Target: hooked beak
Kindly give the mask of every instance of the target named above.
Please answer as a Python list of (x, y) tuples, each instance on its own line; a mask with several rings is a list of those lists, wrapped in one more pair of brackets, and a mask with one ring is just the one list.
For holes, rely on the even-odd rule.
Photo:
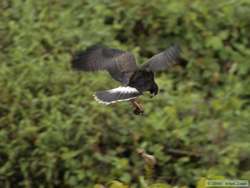
[(152, 97), (157, 95), (158, 93), (158, 87), (155, 83), (151, 88), (150, 90), (151, 96)]
[(150, 92), (151, 96), (151, 98), (157, 95), (159, 93), (156, 91), (152, 92)]
[(151, 93), (150, 98), (152, 98), (157, 95), (155, 93)]

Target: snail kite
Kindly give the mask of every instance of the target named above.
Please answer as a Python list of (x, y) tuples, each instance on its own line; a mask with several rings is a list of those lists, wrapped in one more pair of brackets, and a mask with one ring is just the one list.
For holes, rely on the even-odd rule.
[(87, 71), (95, 71), (104, 70), (108, 71), (112, 78), (120, 82), (123, 85), (117, 88), (103, 91), (98, 91), (93, 95), (98, 102), (109, 105), (107, 104), (115, 103), (119, 101), (130, 101), (135, 108), (134, 111), (135, 114), (140, 114), (144, 113), (142, 105), (138, 102), (137, 98), (145, 92), (148, 91), (154, 96), (158, 94), (158, 87), (154, 79), (154, 72), (166, 70), (178, 61), (181, 51), (179, 45), (174, 45), (159, 53), (150, 58), (148, 62), (139, 67), (136, 63), (135, 57), (132, 53), (116, 49), (109, 48), (105, 46), (99, 45), (95, 45), (88, 48), (84, 51), (79, 52), (74, 55), (71, 62), (72, 68), (76, 70)]

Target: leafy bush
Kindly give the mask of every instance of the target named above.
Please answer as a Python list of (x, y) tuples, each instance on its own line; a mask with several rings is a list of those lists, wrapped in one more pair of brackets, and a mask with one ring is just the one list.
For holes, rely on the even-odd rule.
[[(185, 0), (181, 1), (168, 0), (148, 1), (144, 0), (138, 1), (130, 0), (116, 1), (106, 0), (102, 2), (93, 0), (79, 1), (81, 0), (69, 1), (2, 0), (0, 4), (0, 124), (0, 187), (91, 187), (103, 184), (113, 187), (123, 187), (127, 185), (144, 187), (152, 184), (166, 186), (194, 186), (201, 177), (223, 176), (229, 179), (250, 179), (250, 133), (249, 129), (250, 69), (250, 24), (250, 2), (246, 0), (230, 1), (226, 0), (192, 1)], [(93, 91), (116, 87), (117, 83), (109, 81), (110, 77), (106, 73), (90, 74), (76, 73), (70, 69), (71, 54), (92, 44), (101, 43), (133, 52), (140, 63), (175, 42), (181, 43), (183, 51), (182, 57), (189, 63), (177, 66), (168, 71), (158, 74), (157, 81), (161, 88), (160, 94), (154, 98), (142, 97), (146, 112), (145, 116), (134, 116), (129, 105), (125, 102), (111, 106), (102, 106), (94, 101), (92, 95)], [(144, 172), (144, 162), (136, 152), (140, 147), (156, 157), (157, 163), (152, 177), (148, 178)]]

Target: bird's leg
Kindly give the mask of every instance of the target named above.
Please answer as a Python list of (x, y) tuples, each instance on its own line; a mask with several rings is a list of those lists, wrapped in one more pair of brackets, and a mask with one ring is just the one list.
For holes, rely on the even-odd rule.
[(140, 104), (138, 99), (133, 99), (129, 101), (131, 102), (131, 103), (134, 108), (134, 112), (136, 115), (141, 114), (145, 113), (144, 112), (144, 110), (142, 104)]

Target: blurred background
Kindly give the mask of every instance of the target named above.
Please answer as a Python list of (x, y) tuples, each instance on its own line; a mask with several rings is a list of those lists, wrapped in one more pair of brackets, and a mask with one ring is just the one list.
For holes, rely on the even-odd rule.
[[(250, 40), (250, 0), (184, 0), (180, 1), (170, 0), (122, 0), (118, 1), (110, 0), (45, 0), (41, 1), (29, 0), (1, 0), (0, 7), (0, 187), (51, 188), (58, 187), (83, 188), (170, 187), (204, 187), (203, 179), (250, 179)], [(140, 98), (145, 106), (145, 116), (134, 116), (129, 104), (125, 102), (109, 106), (102, 105), (93, 100), (92, 94), (96, 91), (115, 87), (120, 84), (110, 79), (108, 73), (82, 73), (71, 71), (70, 62), (72, 53), (97, 43), (101, 43), (111, 47), (130, 51), (134, 53), (139, 64), (145, 62), (148, 58), (175, 43), (179, 43), (183, 49), (182, 57), (188, 63), (176, 66), (169, 70), (158, 74), (156, 81), (161, 89), (160, 94), (152, 99), (147, 96)], [(155, 157), (157, 164), (153, 167), (137, 152), (138, 148)]]

